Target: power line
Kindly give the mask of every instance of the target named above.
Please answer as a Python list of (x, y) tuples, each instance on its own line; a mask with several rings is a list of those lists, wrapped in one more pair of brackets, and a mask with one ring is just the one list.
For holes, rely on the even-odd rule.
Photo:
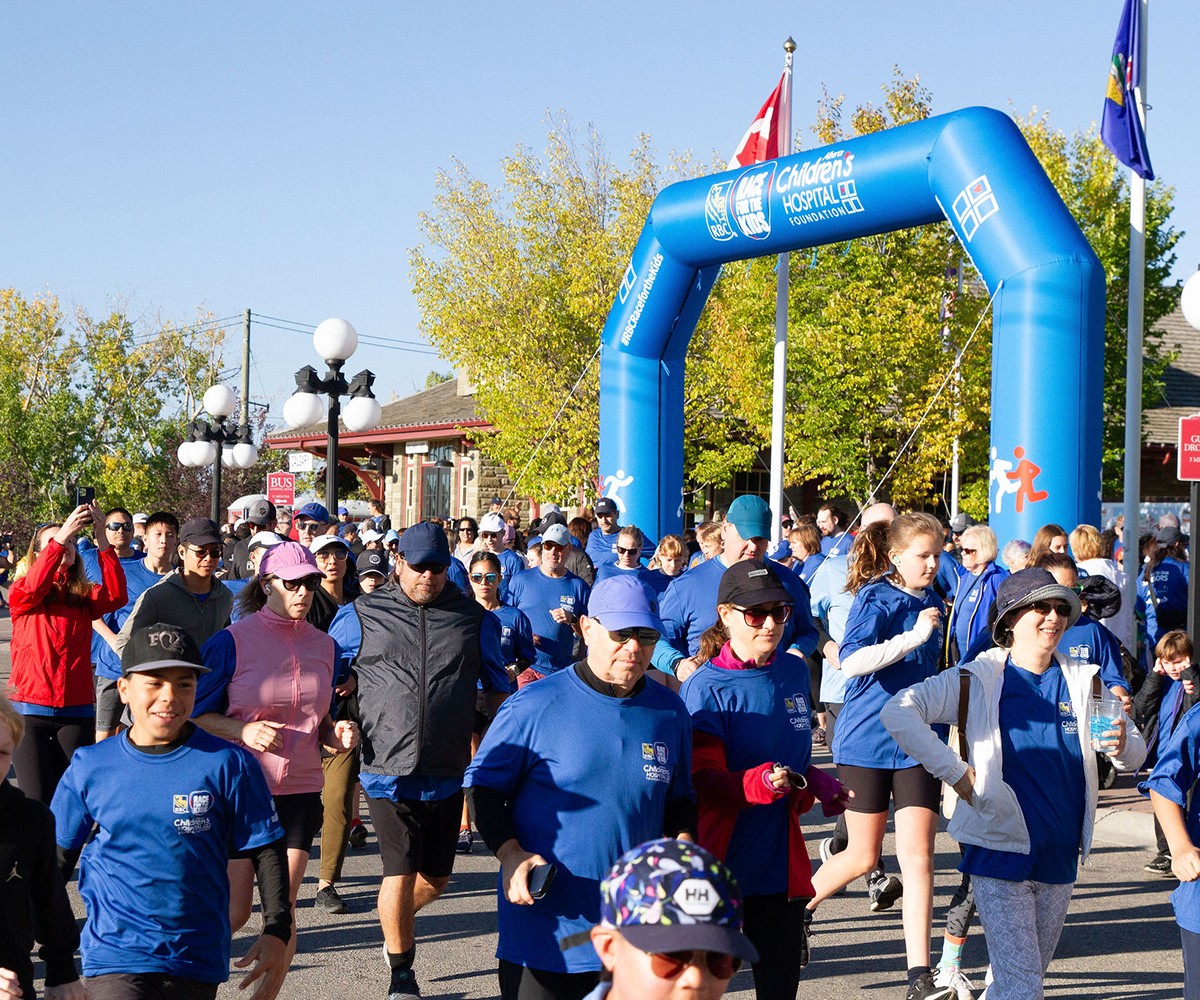
[[(369, 340), (380, 341), (387, 343), (404, 344), (427, 348), (431, 346), (423, 341), (391, 337), (375, 334), (360, 334), (359, 339), (365, 341)], [(255, 312), (252, 317), (257, 320), (268, 320), (310, 332), (316, 329), (316, 325), (269, 316)]]
[[(419, 345), (425, 350), (405, 346), (400, 342), (380, 341), (373, 338), (359, 336), (360, 343), (367, 346), (410, 353), (433, 357), (440, 356), (437, 351), (429, 349), (428, 345), (423, 344)], [(311, 331), (300, 330), (265, 321), (255, 314), (254, 321), (259, 325), (300, 336), (311, 337)]]

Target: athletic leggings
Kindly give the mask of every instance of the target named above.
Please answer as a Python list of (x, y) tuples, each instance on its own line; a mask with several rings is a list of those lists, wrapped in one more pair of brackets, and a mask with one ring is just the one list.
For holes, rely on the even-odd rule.
[(1073, 884), (1051, 884), (1029, 880), (1018, 882), (975, 875), (972, 881), (980, 918), (983, 925), (994, 980), (987, 990), (988, 1000), (1042, 1000), (1044, 993), (1044, 977), (1057, 946), (1071, 898)]
[(746, 936), (755, 946), (760, 958), (752, 967), (756, 1000), (795, 1000), (802, 967), (807, 963), (808, 954), (805, 924), (807, 898), (789, 899), (785, 893), (744, 897), (744, 927)]
[(73, 717), (24, 715), (25, 731), (24, 737), (13, 753), (13, 762), (19, 787), (25, 795), (48, 806), (75, 750), (94, 743), (95, 729), (95, 717)]
[(961, 878), (960, 884), (952, 898), (946, 917), (945, 934), (955, 938), (967, 938), (971, 921), (975, 913), (976, 907), (974, 896), (971, 885), (971, 876), (964, 873)]
[(1184, 1000), (1200, 1000), (1200, 934), (1194, 933), (1180, 927), (1182, 942), (1184, 969)]

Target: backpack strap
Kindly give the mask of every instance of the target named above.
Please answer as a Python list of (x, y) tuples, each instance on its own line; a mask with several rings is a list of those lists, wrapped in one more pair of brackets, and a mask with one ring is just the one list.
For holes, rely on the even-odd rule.
[(1101, 678), (1098, 673), (1092, 677), (1092, 697), (1096, 699), (1101, 699), (1103, 691)]
[(958, 731), (958, 750), (961, 758), (964, 762), (968, 762), (968, 745), (966, 735), (966, 726), (969, 704), (970, 670), (959, 668), (960, 686), (957, 727)]

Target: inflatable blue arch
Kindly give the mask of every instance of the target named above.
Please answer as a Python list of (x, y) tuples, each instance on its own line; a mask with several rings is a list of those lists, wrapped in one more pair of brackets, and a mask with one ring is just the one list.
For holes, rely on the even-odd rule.
[(690, 336), (723, 263), (948, 220), (994, 298), (990, 497), (990, 522), (1000, 539), (1031, 538), (1038, 525), (1054, 521), (1070, 530), (1078, 523), (1099, 523), (1105, 288), (1102, 266), (1011, 118), (994, 109), (970, 108), (818, 149), (670, 186), (656, 197), (603, 331), (600, 382), (600, 466), (603, 494), (616, 499), (624, 523), (636, 524), (653, 537), (681, 529), (683, 512), (684, 360)]

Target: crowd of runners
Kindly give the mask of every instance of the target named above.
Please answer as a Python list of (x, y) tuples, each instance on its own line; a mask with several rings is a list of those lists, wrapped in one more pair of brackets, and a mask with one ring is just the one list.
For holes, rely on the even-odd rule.
[[(235, 525), (86, 503), (7, 551), (12, 667), (0, 732), (0, 806), (0, 1000), (35, 997), (35, 970), (49, 1000), (210, 999), (230, 974), (232, 933), (252, 922), (258, 936), (235, 963), (257, 1000), (277, 996), (299, 945), (297, 901), (315, 843), (321, 849), (315, 905), (334, 915), (348, 910), (337, 890), (347, 850), (376, 837), (380, 860), (377, 908), (391, 1000), (422, 994), (414, 916), (447, 890), (456, 856), (485, 848), (498, 858), (498, 993), (506, 1000), (720, 996), (744, 960), (761, 1000), (792, 1000), (807, 976), (809, 931), (820, 926), (821, 903), (864, 876), (873, 912), (901, 905), (905, 960), (895, 986), (910, 1000), (1039, 998), (1093, 829), (1099, 787), (1144, 766), (1160, 844), (1146, 876), (1175, 878), (1188, 998), (1200, 996), (1200, 804), (1190, 794), (1200, 767), (1200, 692), (1187, 620), (1187, 538), (1169, 517), (1139, 538), (1114, 527), (1048, 525), (1003, 547), (987, 525), (872, 504), (852, 517), (832, 503), (779, 525), (763, 499), (747, 494), (692, 531), (650, 540), (608, 496), (572, 517), (548, 503), (529, 525), (497, 498), (483, 516), (394, 527), (378, 501), (365, 521), (311, 502), (290, 513), (258, 499)], [(934, 927), (934, 838), (943, 813), (961, 850), (961, 887)], [(971, 983), (961, 968), (962, 948), (977, 910), (990, 963), (985, 986)], [(1139, 575), (1135, 629), (1119, 611), (1126, 571)], [(832, 837), (806, 844), (807, 814), (837, 818)], [(65, 888), (74, 877), (87, 914), (80, 932)], [(895, 824), (895, 858), (882, 853), (889, 815)], [(834, 769), (814, 764), (813, 747), (830, 749)]]

